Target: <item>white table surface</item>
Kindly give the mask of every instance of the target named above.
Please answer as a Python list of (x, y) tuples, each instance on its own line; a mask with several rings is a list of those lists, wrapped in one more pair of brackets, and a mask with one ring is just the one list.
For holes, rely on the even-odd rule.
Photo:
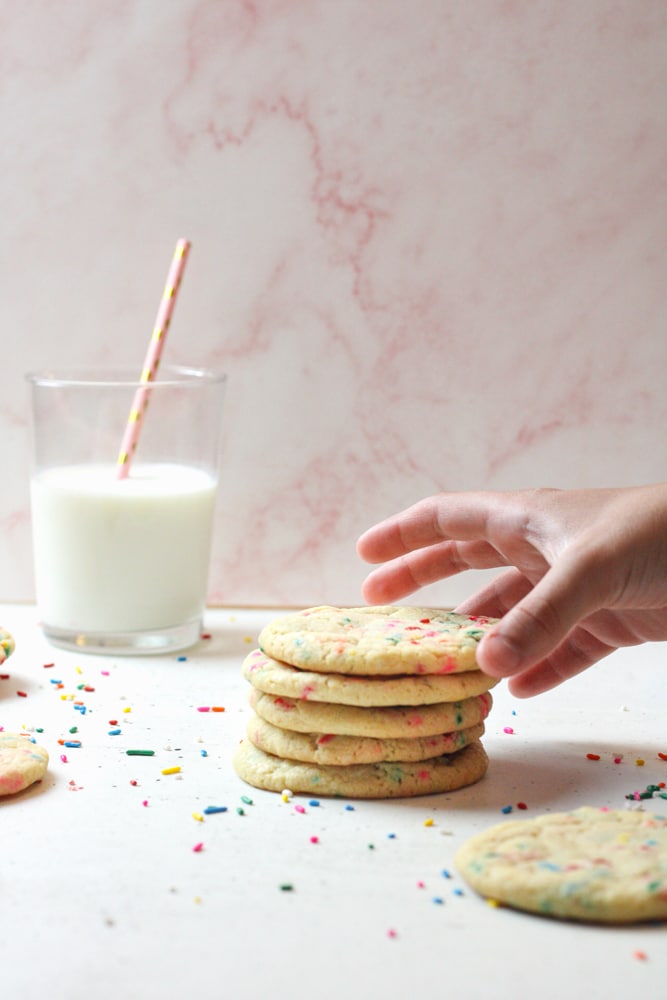
[[(483, 782), (450, 795), (382, 802), (294, 799), (249, 788), (236, 777), (230, 761), (249, 714), (240, 664), (275, 611), (210, 610), (204, 624), (212, 636), (187, 653), (186, 661), (171, 657), (127, 659), (68, 653), (47, 645), (39, 631), (34, 607), (3, 605), (0, 620), (18, 641), (14, 655), (0, 668), (0, 723), (6, 730), (43, 729), (34, 736), (51, 753), (49, 772), (39, 786), (0, 800), (1, 996), (32, 1000), (222, 998), (475, 998), (667, 996), (666, 925), (608, 928), (560, 922), (490, 906), (466, 887), (454, 870), (453, 854), (468, 835), (501, 821), (588, 804), (626, 808), (625, 794), (667, 779), (665, 709), (667, 702), (667, 644), (622, 651), (554, 692), (522, 702), (498, 686), (484, 741), (492, 763)], [(667, 813), (667, 802), (655, 798), (642, 803), (647, 810)], [(194, 819), (208, 805), (227, 805), (228, 812)], [(130, 748), (155, 749), (154, 757), (127, 757)], [(59, 739), (81, 739), (81, 747), (65, 749)], [(162, 768), (181, 766), (180, 774), (162, 775)], [(225, 712), (198, 712), (198, 708), (224, 706)], [(108, 735), (117, 719), (121, 734)], [(84, 701), (85, 716), (73, 706)]]

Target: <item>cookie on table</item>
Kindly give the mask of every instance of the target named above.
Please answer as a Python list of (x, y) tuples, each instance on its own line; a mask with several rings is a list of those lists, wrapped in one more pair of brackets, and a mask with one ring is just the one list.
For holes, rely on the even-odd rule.
[(454, 732), (413, 739), (379, 739), (328, 734), (304, 733), (281, 729), (254, 715), (248, 722), (247, 737), (258, 748), (277, 757), (312, 763), (342, 766), (371, 763), (400, 761), (405, 762), (423, 761), (458, 751), (481, 737), (485, 731), (482, 723)]
[(262, 630), (259, 637), (260, 650), (272, 658), (309, 671), (358, 675), (450, 674), (477, 670), (476, 651), (480, 640), (497, 620), (428, 608), (384, 606), (349, 608), (319, 606), (275, 619)]
[(245, 739), (236, 751), (233, 762), (238, 775), (249, 784), (262, 789), (279, 792), (286, 788), (296, 793), (306, 793), (322, 796), (369, 799), (408, 797), (453, 791), (476, 782), (486, 774), (488, 763), (486, 754), (480, 742), (476, 741), (455, 753), (420, 762), (402, 762), (331, 766), (299, 762), (280, 758), (262, 751)]
[(14, 650), (15, 644), (13, 637), (6, 629), (0, 627), (0, 664), (4, 662), (11, 654)]
[(410, 738), (430, 736), (457, 731), (477, 724), (486, 718), (492, 706), (492, 694), (488, 692), (461, 701), (409, 707), (399, 706), (372, 708), (321, 703), (269, 695), (251, 687), (247, 699), (258, 716), (273, 725), (297, 732), (369, 737), (374, 738)]
[(49, 758), (46, 749), (33, 743), (29, 737), (2, 731), (0, 735), (0, 796), (10, 795), (23, 790), (36, 782), (41, 780), (46, 772)]
[(499, 682), (479, 670), (446, 675), (430, 674), (391, 677), (333, 674), (311, 671), (289, 665), (269, 657), (257, 648), (247, 656), (242, 667), (243, 676), (253, 686), (264, 693), (320, 702), (366, 707), (380, 707), (402, 705), (419, 705), (462, 700), (490, 690)]
[(501, 823), (473, 837), (460, 848), (455, 859), (462, 875), (474, 889), (484, 896), (512, 907), (544, 915), (590, 922), (625, 923), (667, 918), (667, 818), (646, 812), (594, 808), (586, 806), (569, 812), (542, 815), (532, 819)]

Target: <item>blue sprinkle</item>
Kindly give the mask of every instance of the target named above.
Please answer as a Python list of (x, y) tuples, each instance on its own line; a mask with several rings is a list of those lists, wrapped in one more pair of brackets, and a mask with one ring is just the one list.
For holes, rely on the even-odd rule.
[(508, 814), (512, 812), (512, 805), (508, 805), (501, 808), (501, 812), (504, 814)]
[(319, 801), (315, 799), (311, 799), (308, 804), (312, 807), (317, 807), (321, 806)]
[(108, 735), (113, 736), (119, 735), (121, 734), (121, 730), (120, 728), (116, 728), (108, 731)]
[(50, 679), (50, 683), (55, 685), (63, 683), (62, 680), (51, 678)]
[(66, 741), (63, 743), (64, 747), (73, 748), (80, 748), (81, 746), (81, 742), (79, 741)]
[(227, 806), (207, 806), (203, 811), (205, 815), (210, 815), (219, 813), (223, 813), (227, 811)]
[(436, 897), (433, 897), (432, 902), (437, 905), (443, 905), (444, 901), (442, 897)]
[(348, 811), (354, 811), (354, 806), (348, 804), (345, 806), (345, 810)]
[(187, 656), (183, 655), (177, 657), (177, 662), (183, 662), (187, 661)]
[(200, 751), (200, 755), (203, 757), (207, 757), (208, 755), (208, 754), (207, 750), (203, 749)]
[(464, 894), (462, 889), (458, 888), (457, 888), (453, 890), (453, 894), (457, 896), (462, 897)]
[(444, 869), (443, 869), (441, 873), (442, 877), (446, 878), (447, 879), (451, 879), (451, 874), (448, 870)]
[(394, 833), (390, 833), (387, 835), (388, 839), (396, 839), (396, 834)]

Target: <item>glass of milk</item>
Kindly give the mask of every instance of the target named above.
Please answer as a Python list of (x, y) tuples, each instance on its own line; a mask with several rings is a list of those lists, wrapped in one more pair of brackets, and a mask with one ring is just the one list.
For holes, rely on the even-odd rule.
[(117, 455), (139, 383), (137, 373), (124, 370), (31, 373), (27, 376), (32, 392), (34, 444), (31, 499), (36, 594), (43, 631), (52, 644), (81, 651), (120, 654), (164, 653), (187, 648), (199, 639), (207, 589), (218, 473), (218, 457), (225, 376), (211, 370), (161, 367), (159, 377), (150, 384), (147, 407), (128, 477), (118, 478)]

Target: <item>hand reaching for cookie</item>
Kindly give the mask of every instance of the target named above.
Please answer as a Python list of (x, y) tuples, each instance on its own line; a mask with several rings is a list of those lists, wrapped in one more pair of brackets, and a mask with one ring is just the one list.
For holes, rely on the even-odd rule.
[(383, 564), (369, 574), (363, 586), (364, 599), (373, 604), (388, 604), (426, 585), (469, 569), (506, 567), (503, 573), (457, 607), (458, 612), (495, 616), (502, 619), (480, 644), (477, 657), (480, 668), (495, 677), (511, 677), (510, 690), (519, 698), (540, 693), (577, 674), (619, 647), (667, 639), (667, 484), (632, 488), (443, 493), (430, 497), (370, 528), (358, 541), (358, 553), (366, 562)]

